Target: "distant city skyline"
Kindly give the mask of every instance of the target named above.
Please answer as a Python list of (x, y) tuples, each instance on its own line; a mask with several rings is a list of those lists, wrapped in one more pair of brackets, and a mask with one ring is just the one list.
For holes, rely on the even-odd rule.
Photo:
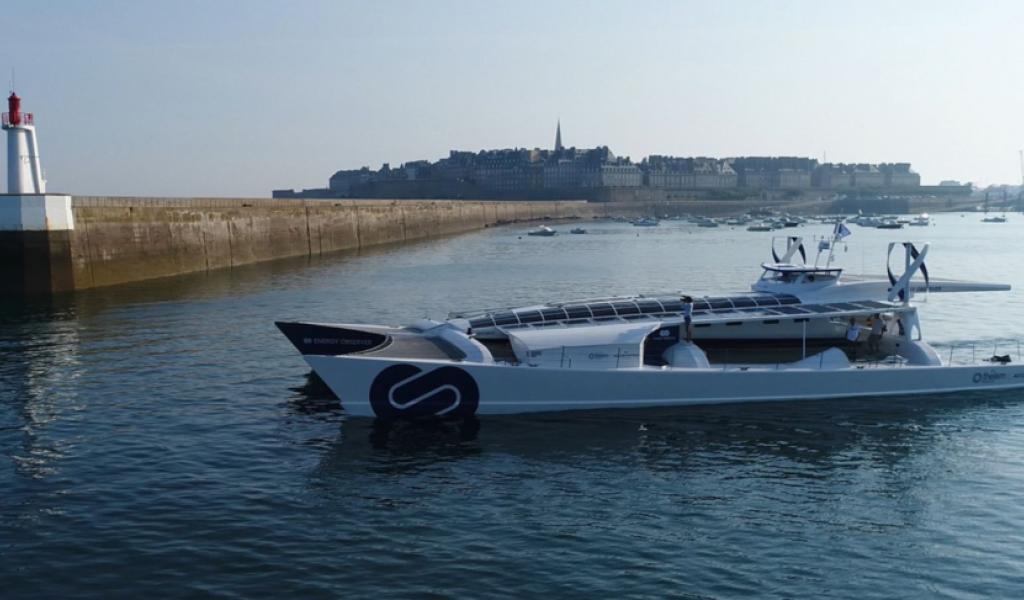
[[(684, 196), (709, 198), (764, 197), (768, 194), (792, 196), (805, 193), (832, 194), (935, 194), (936, 187), (921, 188), (920, 175), (913, 171), (909, 162), (844, 164), (824, 163), (810, 157), (689, 157), (650, 155), (636, 161), (615, 154), (607, 145), (591, 148), (565, 147), (558, 121), (552, 148), (499, 148), (474, 151), (451, 149), (448, 156), (436, 160), (422, 159), (383, 164), (378, 170), (365, 165), (355, 169), (339, 169), (331, 175), (326, 186), (272, 190), (273, 198), (490, 198), (531, 199), (583, 198), (594, 201), (663, 201)], [(950, 193), (954, 187), (962, 193), (963, 185), (944, 181), (942, 193)]]
[(565, 145), (586, 148), (607, 144), (618, 156), (807, 156), (831, 162), (911, 162), (925, 184), (951, 179), (982, 184), (1020, 184), (1019, 150), (1024, 146), (1024, 83), (1011, 66), (1024, 52), (1024, 3), (1000, 1), (969, 5), (951, 2), (825, 3), (798, 0), (775, 3), (613, 2), (526, 2), (497, 6), (449, 1), (431, 3), (285, 2), (198, 2), (118, 2), (18, 3), (4, 9), (9, 28), (0, 40), (0, 54), (14, 67), (25, 110), (36, 113), (42, 159), (50, 189), (79, 194), (227, 196), (269, 196), (271, 189), (323, 186), (333, 171), (447, 156), (449, 149), (550, 148), (556, 122)]

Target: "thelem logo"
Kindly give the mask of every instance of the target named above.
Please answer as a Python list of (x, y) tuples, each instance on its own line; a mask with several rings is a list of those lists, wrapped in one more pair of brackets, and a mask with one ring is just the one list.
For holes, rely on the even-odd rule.
[(426, 372), (412, 365), (401, 364), (388, 367), (379, 373), (372, 383), (369, 396), (371, 407), (377, 416), (383, 418), (441, 416), (470, 416), (475, 413), (479, 404), (479, 389), (473, 378), (465, 371), (456, 367), (442, 367)]

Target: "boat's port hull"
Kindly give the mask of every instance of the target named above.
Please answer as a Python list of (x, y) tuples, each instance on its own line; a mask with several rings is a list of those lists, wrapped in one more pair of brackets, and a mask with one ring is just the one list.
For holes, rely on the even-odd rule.
[(336, 325), (280, 321), (274, 323), (302, 355), (340, 355), (366, 351), (381, 347), (389, 342), (389, 337), (383, 327), (378, 331), (371, 331), (369, 327), (349, 328)]
[(702, 405), (707, 404), (888, 396), (1024, 388), (1024, 365), (926, 366), (856, 366), (838, 369), (732, 368), (693, 369), (649, 368), (610, 370), (561, 369), (445, 361), (402, 361), (353, 357), (308, 355), (304, 359), (340, 398), (346, 413), (356, 417), (402, 418), (408, 417), (490, 415), (555, 411)]

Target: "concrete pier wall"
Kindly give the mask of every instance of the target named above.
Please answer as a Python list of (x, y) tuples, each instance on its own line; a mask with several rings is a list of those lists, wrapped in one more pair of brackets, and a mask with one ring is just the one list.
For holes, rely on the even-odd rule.
[(579, 201), (502, 202), (473, 201), (201, 199), (146, 198), (74, 196), (72, 204), (76, 227), (59, 240), (29, 240), (22, 235), (0, 240), (4, 257), (17, 258), (18, 272), (8, 272), (6, 291), (28, 293), (69, 291), (241, 265), (287, 257), (321, 254), (475, 230), (504, 221), (593, 216), (595, 206)]

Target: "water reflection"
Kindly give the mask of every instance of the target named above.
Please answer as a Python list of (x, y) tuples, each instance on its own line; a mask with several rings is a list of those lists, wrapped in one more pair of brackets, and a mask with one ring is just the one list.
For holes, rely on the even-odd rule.
[(298, 386), (289, 388), (292, 393), (286, 403), (287, 408), (290, 413), (301, 416), (311, 416), (321, 418), (325, 420), (334, 420), (341, 417), (343, 410), (337, 397), (315, 372), (309, 371), (305, 376), (304, 382)]
[(406, 473), (432, 468), (436, 463), (496, 454), (573, 466), (586, 463), (626, 466), (655, 473), (761, 463), (790, 464), (797, 476), (815, 478), (827, 476), (828, 470), (867, 465), (889, 469), (907, 458), (927, 452), (946, 427), (1019, 408), (1024, 399), (1019, 391), (901, 398), (727, 405), (684, 408), (559, 413), (444, 421), (389, 422), (359, 419), (343, 422), (341, 433), (316, 468), (319, 473), (367, 470)]
[(81, 375), (80, 340), (76, 314), (73, 306), (60, 297), (29, 302), (7, 298), (2, 305), (0, 324), (5, 334), (0, 342), (0, 392), (0, 405), (3, 411), (2, 428), (21, 432), (19, 447), (7, 450), (17, 473), (31, 479), (42, 479), (59, 473), (59, 464), (68, 454), (71, 444), (65, 440), (47, 437), (46, 432), (60, 420), (84, 409), (77, 391), (77, 383)]

